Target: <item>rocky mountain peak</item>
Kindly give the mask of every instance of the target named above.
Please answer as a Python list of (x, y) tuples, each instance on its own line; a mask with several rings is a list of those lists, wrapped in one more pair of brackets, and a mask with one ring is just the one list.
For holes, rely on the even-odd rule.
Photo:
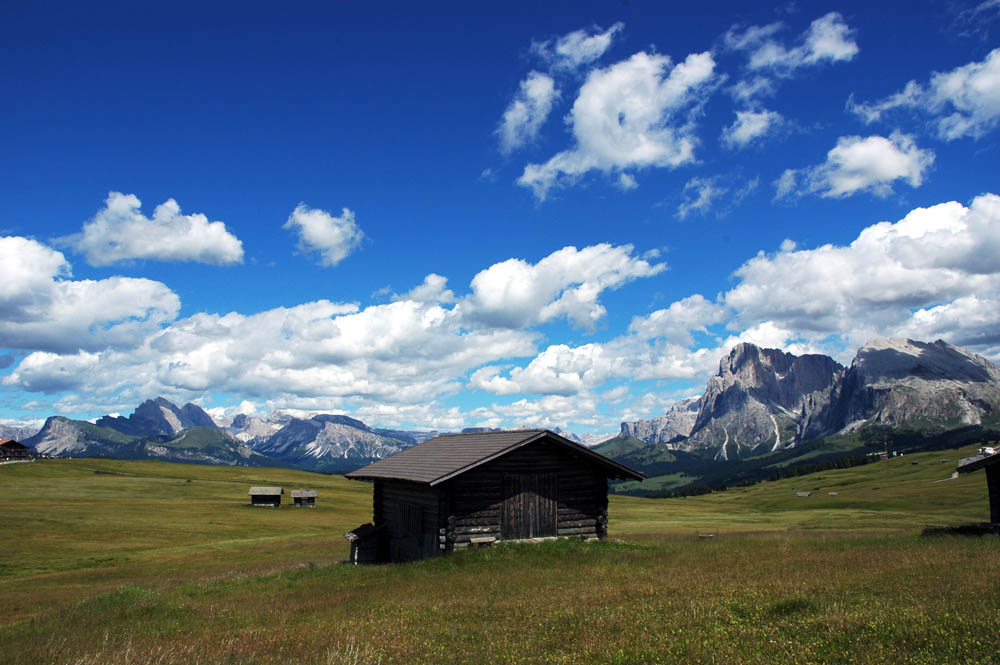
[(834, 400), (822, 419), (827, 431), (851, 430), (869, 424), (900, 426), (917, 422), (934, 422), (951, 426), (980, 424), (984, 417), (1000, 409), (1000, 370), (984, 358), (940, 340), (931, 343), (901, 338), (877, 338), (865, 344), (857, 353)]
[(776, 375), (782, 375), (787, 372), (796, 356), (776, 349), (761, 348), (751, 343), (743, 342), (735, 346), (731, 351), (728, 357), (724, 357), (720, 362), (719, 377), (731, 376), (746, 386), (756, 386), (768, 381)]
[(206, 427), (218, 430), (218, 426), (202, 408), (192, 403), (185, 404), (183, 408), (179, 408), (168, 400), (162, 397), (143, 401), (128, 418), (105, 416), (96, 421), (96, 425), (111, 428), (126, 434), (141, 436), (172, 435), (191, 427)]
[(664, 416), (635, 422), (622, 422), (620, 436), (636, 438), (650, 443), (663, 444), (673, 448), (676, 441), (689, 436), (693, 430), (699, 411), (699, 405), (700, 397), (691, 397), (676, 402), (668, 409)]
[(317, 423), (322, 424), (329, 423), (348, 426), (349, 427), (366, 431), (370, 431), (369, 427), (362, 421), (343, 415), (320, 414), (312, 417), (311, 420)]
[(870, 379), (899, 379), (911, 377), (927, 380), (943, 380), (984, 382), (1000, 380), (1000, 372), (987, 359), (940, 340), (930, 343), (901, 338), (876, 338), (865, 344), (858, 352), (852, 364), (852, 370)]

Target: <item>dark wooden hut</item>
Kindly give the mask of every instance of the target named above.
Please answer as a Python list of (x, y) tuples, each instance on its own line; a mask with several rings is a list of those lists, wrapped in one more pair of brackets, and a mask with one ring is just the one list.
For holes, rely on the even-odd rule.
[(281, 498), (284, 493), (283, 487), (251, 487), (249, 493), (251, 500), (251, 505), (259, 507), (280, 507), (281, 502)]
[(301, 507), (315, 507), (315, 503), (318, 492), (315, 490), (292, 490), (291, 495), (293, 499), (294, 506)]
[(0, 441), (0, 459), (5, 460), (27, 460), (33, 457), (31, 448), (13, 440), (9, 440)]
[(344, 534), (350, 545), (350, 562), (356, 565), (362, 563), (373, 563), (377, 561), (377, 534), (378, 530), (372, 523), (366, 523), (349, 532)]
[(959, 461), (957, 469), (958, 473), (966, 473), (985, 468), (990, 511), (990, 523), (1000, 523), (1000, 451), (990, 448), (983, 448), (977, 454)]
[(501, 541), (563, 536), (602, 538), (607, 534), (608, 478), (643, 479), (643, 474), (547, 430), (516, 431), (442, 435), (346, 475), (350, 479), (373, 480), (373, 529), (368, 532), (376, 541), (375, 552), (377, 561), (404, 561), (439, 555), (453, 549)]

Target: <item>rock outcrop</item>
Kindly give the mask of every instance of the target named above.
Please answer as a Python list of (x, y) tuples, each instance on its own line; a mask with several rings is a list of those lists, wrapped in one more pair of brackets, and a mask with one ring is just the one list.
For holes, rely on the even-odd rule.
[(871, 341), (860, 349), (827, 407), (817, 414), (806, 435), (814, 436), (837, 431), (849, 431), (872, 424), (896, 427), (933, 425), (947, 427), (980, 424), (984, 418), (1000, 409), (1000, 370), (986, 359), (940, 340), (930, 343), (898, 338), (880, 338)]
[(237, 440), (255, 450), (265, 445), (268, 439), (281, 429), (283, 425), (270, 421), (266, 421), (254, 416), (250, 416), (246, 414), (237, 414), (225, 429)]
[(752, 451), (760, 452), (792, 446), (797, 440), (797, 425), (805, 405), (811, 402), (825, 402), (825, 397), (842, 377), (843, 367), (829, 356), (814, 354), (798, 356), (775, 349), (762, 349), (752, 344), (738, 344), (721, 362), (718, 374), (710, 378), (705, 392), (699, 401), (698, 414), (690, 436), (677, 447), (688, 452), (709, 453), (720, 460), (743, 456)]
[[(695, 406), (679, 403), (662, 418), (622, 424), (622, 434), (653, 444), (666, 443), (670, 448), (718, 459), (728, 459), (791, 447), (802, 441), (874, 425), (945, 428), (982, 423), (986, 417), (1000, 410), (1000, 371), (986, 359), (940, 340), (930, 343), (901, 339), (874, 339), (859, 350), (849, 369), (827, 356), (815, 354), (797, 356), (774, 349), (762, 349), (748, 343), (738, 345), (720, 363), (719, 373), (709, 379), (705, 392)], [(663, 433), (681, 421), (676, 411), (697, 410), (687, 437), (670, 439)]]
[(180, 408), (161, 396), (153, 400), (148, 400), (139, 405), (128, 418), (122, 417), (105, 416), (97, 420), (95, 424), (100, 427), (108, 427), (133, 436), (146, 436), (171, 435), (192, 427), (204, 427), (218, 429), (218, 426), (206, 412), (196, 405), (189, 403)]
[(351, 468), (390, 456), (411, 445), (407, 442), (384, 436), (373, 431), (361, 421), (342, 415), (318, 415), (308, 419), (293, 419), (261, 445), (257, 447), (258, 451), (268, 456), (302, 468), (318, 468), (341, 469)]
[(653, 444), (664, 444), (673, 449), (677, 442), (691, 435), (693, 429), (699, 413), (699, 397), (692, 397), (677, 402), (661, 417), (633, 422), (621, 422), (620, 437), (632, 437)]

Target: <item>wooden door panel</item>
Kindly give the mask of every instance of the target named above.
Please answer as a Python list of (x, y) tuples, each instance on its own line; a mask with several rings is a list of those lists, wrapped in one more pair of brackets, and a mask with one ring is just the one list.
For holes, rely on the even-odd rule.
[(509, 473), (504, 476), (503, 518), (501, 534), (503, 539), (521, 539), (557, 535), (557, 476), (553, 473)]

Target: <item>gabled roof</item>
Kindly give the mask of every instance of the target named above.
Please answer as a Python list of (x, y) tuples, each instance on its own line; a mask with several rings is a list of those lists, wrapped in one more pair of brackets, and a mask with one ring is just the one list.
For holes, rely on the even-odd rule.
[(277, 495), (283, 495), (284, 491), (282, 487), (269, 487), (259, 486), (257, 487), (251, 487), (249, 491), (249, 495), (262, 495), (266, 496)]
[(576, 443), (547, 430), (519, 430), (511, 431), (443, 435), (402, 451), (392, 456), (345, 475), (352, 479), (394, 479), (436, 485), (534, 442), (544, 440), (567, 450), (602, 468), (609, 477), (625, 478), (641, 480), (646, 476), (634, 470)]
[(315, 498), (318, 494), (318, 490), (292, 490), (291, 493), (292, 498)]

